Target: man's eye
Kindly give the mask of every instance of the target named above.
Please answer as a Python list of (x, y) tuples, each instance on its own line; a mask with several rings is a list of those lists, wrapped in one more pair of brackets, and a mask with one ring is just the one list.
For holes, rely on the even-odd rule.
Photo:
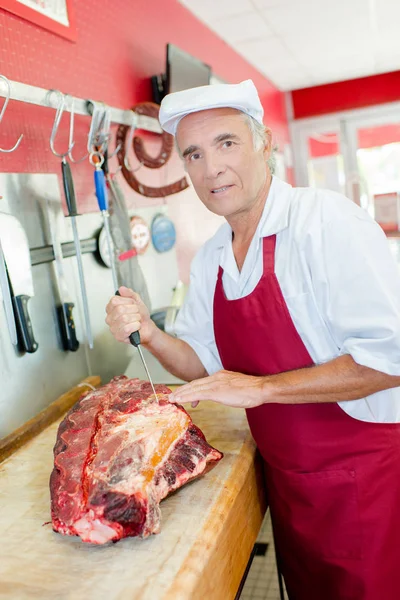
[(200, 154), (198, 153), (194, 153), (190, 155), (190, 161), (195, 161), (199, 159), (200, 158)]
[(224, 147), (229, 148), (233, 146), (233, 142), (230, 140), (228, 140), (223, 143), (223, 145)]

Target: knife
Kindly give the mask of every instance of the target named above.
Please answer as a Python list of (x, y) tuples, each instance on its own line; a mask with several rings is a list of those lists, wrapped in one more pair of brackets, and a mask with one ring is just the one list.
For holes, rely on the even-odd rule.
[(67, 300), (69, 296), (65, 278), (63, 257), (61, 245), (57, 235), (57, 219), (49, 197), (46, 203), (47, 214), (49, 229), (55, 260), (55, 277), (58, 295), (60, 303), (57, 307), (57, 314), (59, 321), (61, 336), (64, 350), (74, 352), (78, 350), (80, 344), (76, 336), (76, 331), (72, 311), (73, 311), (74, 303)]
[(2, 293), (5, 312), (7, 324), (9, 331), (11, 341), (14, 346), (18, 346), (18, 340), (13, 308), (11, 292), (10, 293), (9, 280), (7, 271), (7, 267), (5, 263), (4, 254), (2, 249), (1, 240), (0, 241), (0, 288)]
[[(136, 332), (131, 333), (129, 337), (130, 343), (137, 348), (143, 365), (148, 378), (152, 388), (155, 398), (156, 402), (159, 403), (159, 400), (149, 371), (142, 351), (141, 346), (141, 342), (140, 335), (139, 331), (134, 331)], [(120, 296), (118, 289), (116, 295)]]
[(83, 268), (82, 252), (76, 219), (78, 215), (76, 201), (74, 186), (70, 166), (64, 157), (61, 164), (62, 170), (62, 174), (66, 203), (68, 211), (68, 216), (71, 220), (76, 256), (81, 291), (81, 295), (85, 319), (86, 333), (88, 344), (90, 349), (93, 349), (93, 335), (91, 325), (89, 307)]
[(38, 349), (38, 344), (35, 339), (28, 309), (28, 302), (30, 298), (34, 293), (29, 246), (25, 231), (17, 218), (10, 214), (0, 213), (0, 238), (2, 241), (3, 252), (10, 282), (10, 290), (12, 294), (13, 305), (15, 318), (20, 337), (21, 345), (21, 349), (27, 352), (32, 353)]

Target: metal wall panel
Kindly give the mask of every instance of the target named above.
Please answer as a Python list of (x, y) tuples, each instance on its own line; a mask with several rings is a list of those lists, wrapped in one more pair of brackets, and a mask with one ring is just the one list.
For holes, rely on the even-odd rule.
[[(75, 256), (64, 259), (67, 283), (71, 300), (75, 303), (74, 314), (78, 339), (82, 343), (77, 353), (64, 352), (61, 348), (55, 311), (56, 297), (54, 290), (54, 263), (39, 264), (32, 267), (35, 295), (29, 302), (31, 318), (39, 349), (35, 354), (18, 355), (11, 343), (5, 319), (3, 304), (0, 300), (0, 437), (5, 436), (41, 410), (57, 397), (89, 374), (99, 374), (106, 383), (113, 375), (123, 374), (136, 350), (130, 346), (116, 342), (111, 335), (105, 322), (105, 307), (113, 292), (111, 270), (103, 266), (95, 254), (83, 254), (83, 261), (94, 341), (94, 347), (91, 351), (86, 343), (78, 275)], [(63, 217), (61, 209), (61, 198), (57, 174), (0, 174), (0, 211), (12, 214), (20, 220), (27, 234), (31, 249), (50, 243), (42, 207), (47, 197), (59, 207), (57, 226), (60, 243), (73, 240), (69, 219)], [(140, 260), (148, 285), (153, 308), (168, 304), (178, 277), (176, 254), (174, 250), (159, 256), (151, 246), (148, 251)], [(96, 236), (103, 224), (99, 213), (79, 215), (78, 222), (80, 240)], [(150, 221), (154, 214), (166, 207), (153, 207), (134, 211)], [(134, 362), (129, 374), (133, 376), (144, 377), (140, 363)]]

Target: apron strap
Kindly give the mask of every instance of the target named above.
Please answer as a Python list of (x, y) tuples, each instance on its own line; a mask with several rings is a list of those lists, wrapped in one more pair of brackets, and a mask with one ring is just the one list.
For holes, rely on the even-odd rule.
[(263, 256), (264, 274), (268, 273), (269, 274), (274, 273), (275, 267), (275, 256), (276, 238), (276, 234), (271, 236), (265, 237), (263, 239)]

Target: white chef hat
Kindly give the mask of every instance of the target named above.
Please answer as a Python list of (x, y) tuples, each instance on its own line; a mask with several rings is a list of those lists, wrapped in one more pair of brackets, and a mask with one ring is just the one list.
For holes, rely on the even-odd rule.
[(258, 95), (257, 90), (252, 80), (248, 79), (238, 84), (219, 84), (202, 86), (168, 94), (164, 98), (161, 103), (159, 114), (159, 119), (162, 129), (175, 136), (177, 127), (181, 119), (187, 115), (196, 112), (216, 108), (231, 107), (243, 112), (251, 116), (260, 123), (263, 124), (263, 108)]

